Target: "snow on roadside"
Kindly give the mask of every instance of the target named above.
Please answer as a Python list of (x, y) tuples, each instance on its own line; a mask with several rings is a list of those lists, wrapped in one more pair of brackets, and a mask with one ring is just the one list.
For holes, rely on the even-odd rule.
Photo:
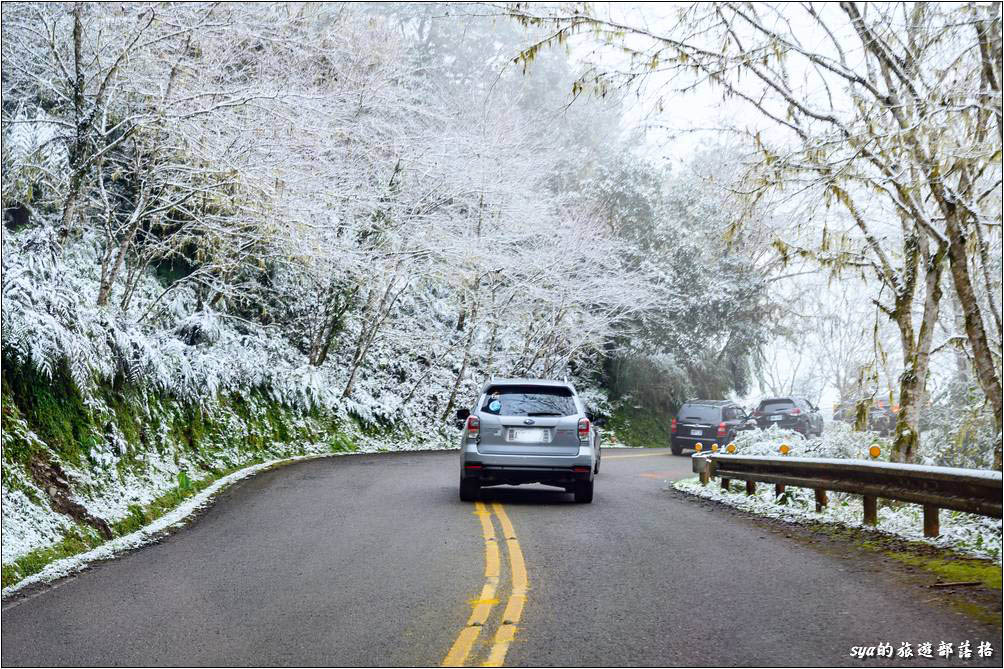
[[(759, 485), (754, 496), (746, 496), (744, 492), (726, 492), (715, 482), (703, 487), (695, 477), (677, 481), (670, 485), (676, 489), (759, 515), (795, 523), (823, 522), (863, 528), (861, 496), (831, 492), (829, 505), (820, 513), (815, 513), (815, 498), (812, 489), (789, 487), (783, 504), (774, 498), (772, 485)], [(918, 505), (904, 503), (878, 508), (878, 531), (905, 539), (924, 542), (976, 557), (1002, 561), (1002, 520), (972, 514), (946, 510), (941, 511), (941, 536), (933, 539), (923, 537), (922, 508)], [(825, 459), (850, 459), (867, 460), (870, 446), (878, 445), (887, 458), (891, 442), (872, 433), (852, 430), (850, 426), (839, 422), (828, 422), (823, 437), (808, 439), (795, 432), (775, 428), (740, 432), (735, 439), (735, 454), (742, 456), (778, 456), (781, 444), (788, 444), (790, 457)], [(923, 465), (908, 467), (920, 470), (930, 470), (933, 460), (922, 456)], [(982, 470), (966, 470), (972, 475), (983, 476)], [(885, 459), (879, 459), (874, 465), (889, 465)]]
[[(703, 487), (696, 477), (672, 482), (672, 487), (683, 492), (719, 502), (750, 513), (799, 524), (818, 522), (842, 525), (857, 528), (868, 527), (863, 524), (860, 496), (830, 492), (830, 504), (820, 513), (815, 513), (815, 498), (812, 490), (801, 488), (788, 488), (784, 505), (774, 498), (773, 486), (760, 485), (753, 496), (747, 496), (744, 491), (724, 491), (715, 481)], [(1002, 525), (1000, 520), (974, 514), (943, 510), (941, 514), (941, 535), (936, 538), (924, 538), (921, 506), (905, 504), (897, 508), (883, 506), (878, 509), (878, 527), (871, 528), (889, 535), (913, 541), (921, 541), (979, 558), (1001, 561)]]
[[(325, 443), (271, 441), (231, 411), (213, 403), (204, 409), (223, 432), (232, 435), (247, 434), (267, 443), (260, 448), (247, 448), (240, 439), (211, 438), (193, 450), (170, 434), (167, 415), (158, 415), (147, 435), (147, 443), (129, 444), (120, 432), (111, 409), (95, 399), (91, 406), (94, 424), (103, 425), (104, 439), (94, 440), (79, 458), (62, 457), (58, 449), (45, 444), (16, 411), (5, 413), (4, 429), (0, 435), (0, 448), (5, 455), (2, 469), (0, 555), (5, 569), (27, 554), (54, 546), (69, 535), (93, 534), (94, 530), (52, 507), (47, 492), (19, 459), (24, 452), (43, 454), (67, 489), (65, 494), (92, 516), (113, 526), (189, 481), (196, 484), (217, 473), (236, 470), (264, 460), (280, 460), (303, 455), (317, 455), (333, 452), (373, 452), (439, 449), (454, 447), (454, 440), (439, 432), (420, 435), (425, 441), (412, 438), (393, 442), (386, 436), (366, 435), (349, 420)], [(324, 428), (299, 415), (284, 417), (290, 434), (323, 434)], [(268, 409), (253, 397), (248, 399), (251, 411), (262, 413)]]
[[(0, 598), (4, 599), (30, 585), (48, 582), (76, 573), (94, 562), (109, 559), (123, 552), (134, 549), (154, 541), (167, 529), (180, 525), (196, 511), (208, 505), (216, 494), (236, 482), (278, 465), (287, 464), (299, 461), (345, 455), (369, 454), (388, 451), (385, 445), (372, 442), (353, 453), (340, 453), (320, 452), (271, 460), (242, 469), (221, 478), (171, 511), (145, 526), (129, 534), (111, 540), (89, 551), (52, 562), (40, 571), (0, 591)], [(395, 447), (395, 451), (441, 450), (436, 443), (416, 444)], [(326, 445), (310, 445), (308, 449), (315, 447), (326, 449)]]
[[(60, 540), (75, 525), (69, 516), (56, 513), (41, 513), (35, 510), (39, 509), (24, 491), (4, 488), (2, 500), (2, 519), (3, 531), (0, 551), (4, 563), (10, 562), (40, 546), (50, 545)], [(37, 497), (43, 499), (44, 493), (39, 489)], [(31, 482), (25, 484), (38, 488)]]

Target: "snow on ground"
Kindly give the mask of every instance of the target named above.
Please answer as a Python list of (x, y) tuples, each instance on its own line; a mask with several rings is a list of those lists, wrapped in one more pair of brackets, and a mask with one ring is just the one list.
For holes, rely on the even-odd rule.
[[(3, 466), (2, 501), (0, 519), (2, 523), (2, 536), (0, 540), (0, 558), (5, 564), (38, 547), (51, 544), (62, 538), (63, 534), (75, 525), (68, 516), (51, 511), (47, 506), (44, 513), (31, 497), (37, 500), (45, 499), (46, 495), (22, 468)], [(3, 431), (0, 441), (3, 449), (10, 448), (13, 441), (18, 438), (29, 447), (44, 446), (36, 435), (22, 422), (16, 423), (11, 421), (12, 429)]]
[[(22, 490), (10, 489), (5, 486), (3, 491), (2, 508), (2, 522), (3, 530), (0, 548), (3, 563), (8, 563), (38, 547), (52, 544), (60, 540), (67, 531), (74, 527), (74, 523), (68, 516), (52, 512), (47, 513), (31, 501)], [(44, 493), (38, 489), (38, 498), (44, 498)]]
[[(672, 486), (678, 490), (723, 503), (751, 513), (795, 523), (820, 522), (863, 527), (861, 496), (843, 493), (830, 493), (828, 506), (820, 513), (815, 512), (814, 492), (810, 489), (789, 487), (783, 500), (775, 499), (773, 486), (759, 485), (754, 495), (746, 497), (745, 490), (724, 491), (716, 481), (703, 487), (696, 477), (673, 482)], [(1002, 520), (967, 513), (945, 510), (941, 511), (941, 536), (933, 540), (923, 536), (922, 508), (916, 504), (896, 503), (878, 508), (878, 531), (909, 540), (922, 541), (977, 557), (1001, 561)], [(789, 455), (815, 458), (866, 459), (869, 447), (876, 443), (882, 450), (881, 458), (888, 458), (889, 442), (870, 433), (853, 431), (843, 423), (828, 423), (823, 438), (806, 439), (798, 433), (777, 429), (742, 432), (735, 438), (736, 456), (777, 456), (782, 443), (789, 446)], [(977, 475), (981, 470), (965, 470)]]
[[(748, 496), (736, 487), (731, 491), (722, 490), (716, 481), (702, 487), (696, 477), (678, 481), (672, 484), (675, 489), (719, 502), (755, 514), (796, 523), (820, 522), (855, 527), (865, 527), (862, 521), (862, 506), (860, 496), (837, 493), (829, 493), (829, 505), (816, 514), (813, 490), (788, 487), (786, 503), (782, 504), (774, 496), (773, 486), (759, 485), (754, 495)], [(919, 505), (905, 504), (898, 508), (881, 506), (878, 511), (879, 524), (876, 529), (883, 533), (914, 541), (921, 541), (980, 558), (1001, 560), (1002, 525), (1000, 520), (973, 514), (942, 510), (941, 515), (941, 535), (934, 539), (923, 537), (922, 509)]]

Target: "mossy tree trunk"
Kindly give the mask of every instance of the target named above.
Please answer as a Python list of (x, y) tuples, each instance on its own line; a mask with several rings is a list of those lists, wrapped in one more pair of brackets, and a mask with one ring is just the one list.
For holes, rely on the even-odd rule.
[[(976, 376), (992, 408), (998, 430), (994, 446), (994, 468), (998, 470), (1002, 469), (1002, 436), (1000, 427), (1004, 422), (1004, 404), (1001, 381), (987, 335), (978, 297), (970, 275), (967, 249), (969, 242), (962, 225), (957, 221), (945, 221), (949, 240), (949, 254), (952, 279), (961, 306), (965, 329), (973, 355), (973, 365)], [(954, 213), (959, 212), (955, 206), (951, 204), (950, 211)]]
[(914, 257), (907, 265), (908, 270), (923, 272), (925, 290), (923, 308), (919, 328), (914, 332), (913, 287), (908, 295), (903, 293), (897, 301), (893, 316), (900, 330), (904, 364), (904, 370), (900, 378), (900, 399), (891, 460), (902, 462), (913, 462), (916, 456), (919, 439), (919, 417), (926, 398), (926, 389), (934, 331), (938, 318), (942, 294), (941, 282), (947, 249), (944, 245), (937, 245), (932, 253), (925, 235), (921, 233), (915, 241), (908, 241), (906, 248), (913, 249)]

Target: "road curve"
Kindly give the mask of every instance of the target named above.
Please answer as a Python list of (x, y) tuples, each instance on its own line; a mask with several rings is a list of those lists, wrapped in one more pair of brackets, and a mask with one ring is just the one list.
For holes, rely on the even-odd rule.
[[(877, 665), (849, 657), (851, 646), (949, 641), (991, 641), (999, 654), (1000, 630), (942, 608), (927, 592), (859, 562), (853, 546), (841, 557), (769, 530), (753, 519), (665, 490), (665, 480), (689, 475), (689, 460), (658, 451), (606, 451), (593, 504), (576, 505), (568, 494), (538, 486), (485, 490), (480, 506), (458, 501), (456, 453), (411, 453), (356, 456), (308, 461), (264, 473), (228, 489), (196, 523), (162, 541), (91, 569), (32, 596), (3, 605), (0, 660), (4, 666), (143, 665), (437, 666), (450, 656), (474, 664), (593, 666), (762, 665)], [(959, 666), (999, 666), (999, 659), (973, 658)], [(495, 588), (490, 586), (492, 553), (496, 554)]]

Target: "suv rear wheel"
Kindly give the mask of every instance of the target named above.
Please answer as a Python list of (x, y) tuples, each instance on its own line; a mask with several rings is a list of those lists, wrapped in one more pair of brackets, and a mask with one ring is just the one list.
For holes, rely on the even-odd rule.
[(674, 456), (681, 456), (683, 452), (683, 447), (675, 443), (671, 443), (671, 451)]
[(574, 498), (576, 503), (591, 503), (593, 498), (594, 482), (590, 480), (591, 481), (576, 481), (574, 489)]
[(479, 495), (480, 489), (480, 484), (476, 479), (470, 478), (461, 479), (460, 483), (459, 494), (461, 501), (467, 502), (476, 501)]

